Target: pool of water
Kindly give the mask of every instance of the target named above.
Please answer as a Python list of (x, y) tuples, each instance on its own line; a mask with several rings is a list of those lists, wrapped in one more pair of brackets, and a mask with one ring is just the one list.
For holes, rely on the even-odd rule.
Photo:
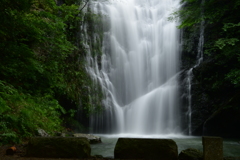
[[(144, 136), (134, 135), (127, 135), (121, 134), (123, 135), (96, 135), (101, 137), (102, 141), (102, 143), (96, 144), (92, 144), (91, 146), (92, 152), (91, 150), (91, 155), (101, 155), (104, 157), (114, 158), (114, 148), (119, 137), (138, 138), (165, 138), (172, 139), (177, 143), (178, 147), (178, 151), (179, 153), (183, 150), (189, 148), (193, 148), (197, 149), (201, 151), (203, 150), (202, 143), (202, 137), (187, 136), (177, 135), (169, 135), (165, 136), (157, 135), (148, 135)], [(240, 157), (240, 145), (239, 143), (240, 139), (223, 139), (223, 146), (224, 156)]]

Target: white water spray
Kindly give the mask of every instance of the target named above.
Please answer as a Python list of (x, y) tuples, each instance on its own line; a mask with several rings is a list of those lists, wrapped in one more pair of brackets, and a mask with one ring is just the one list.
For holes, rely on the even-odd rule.
[(142, 135), (151, 134), (167, 134), (180, 132), (179, 99), (178, 87), (179, 51), (179, 31), (175, 22), (169, 22), (168, 18), (179, 6), (179, 0), (112, 0), (106, 1), (100, 0), (97, 2), (93, 1), (91, 5), (94, 12), (103, 14), (103, 24), (105, 29), (103, 47), (103, 54), (101, 58), (102, 67), (98, 68), (97, 64), (92, 57), (89, 56), (89, 62), (96, 65), (92, 65), (87, 69), (91, 75), (100, 82), (105, 94), (106, 98), (103, 102), (105, 108), (103, 113), (91, 116), (90, 121), (90, 126), (93, 133), (111, 133), (138, 134)]

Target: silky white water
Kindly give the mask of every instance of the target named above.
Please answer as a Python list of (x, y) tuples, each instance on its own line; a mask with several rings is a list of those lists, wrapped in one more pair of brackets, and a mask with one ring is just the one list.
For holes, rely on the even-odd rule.
[(96, 57), (88, 57), (89, 65), (88, 70), (92, 77), (101, 84), (105, 97), (107, 97), (103, 100), (104, 112), (90, 116), (90, 127), (93, 133), (117, 133), (145, 135), (150, 134), (163, 135), (180, 133), (181, 126), (180, 115), (178, 76), (179, 68), (179, 31), (177, 28), (177, 23), (168, 21), (168, 16), (179, 8), (179, 0), (100, 0), (90, 2), (93, 12), (102, 14), (102, 18), (104, 31), (104, 37), (102, 50), (103, 54), (101, 58), (101, 68), (97, 62)]

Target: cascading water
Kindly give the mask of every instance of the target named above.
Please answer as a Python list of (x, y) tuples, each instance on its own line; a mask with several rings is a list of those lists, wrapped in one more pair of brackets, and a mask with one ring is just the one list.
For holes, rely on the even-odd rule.
[(162, 134), (179, 133), (181, 128), (180, 115), (178, 85), (179, 57), (179, 31), (175, 22), (169, 22), (168, 18), (179, 6), (179, 0), (111, 0), (107, 1), (99, 0), (91, 3), (92, 10), (96, 13), (101, 13), (103, 18), (104, 35), (103, 46), (103, 54), (101, 58), (101, 68), (99, 68), (96, 61), (94, 63), (94, 58), (89, 56), (89, 62), (95, 65), (89, 65), (88, 71), (101, 85), (106, 98), (104, 99), (103, 104), (105, 108), (103, 113), (99, 113), (90, 117), (90, 127), (94, 133), (116, 133), (139, 134), (143, 135), (148, 134)]
[[(188, 89), (187, 87), (188, 101), (188, 112), (187, 110), (188, 118), (188, 134), (191, 135), (192, 133), (192, 94), (191, 92), (192, 88), (192, 84), (193, 72), (192, 74), (193, 68), (194, 68), (198, 67), (203, 60), (203, 55), (204, 37), (204, 32), (205, 26), (204, 28), (205, 20), (201, 21), (200, 28), (199, 39), (198, 43), (197, 58), (196, 64), (191, 68), (187, 71), (187, 81)], [(201, 4), (201, 8), (202, 7), (205, 1), (206, 0), (202, 0)], [(202, 9), (201, 15), (202, 17), (204, 13)]]

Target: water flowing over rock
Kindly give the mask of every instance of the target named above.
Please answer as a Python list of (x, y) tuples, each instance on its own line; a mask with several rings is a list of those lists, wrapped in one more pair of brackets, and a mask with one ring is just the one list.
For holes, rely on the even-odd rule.
[[(204, 38), (205, 22), (203, 19), (200, 24), (198, 45), (197, 49), (196, 64), (192, 67), (186, 72), (186, 78), (185, 83), (187, 83), (187, 88), (186, 86), (187, 91), (187, 95), (188, 107), (187, 111), (188, 119), (187, 117), (188, 125), (188, 134), (191, 135), (192, 133), (193, 124), (192, 121), (192, 117), (194, 114), (192, 103), (192, 87), (193, 83), (192, 81), (194, 74), (193, 75), (193, 70), (201, 64), (203, 60), (203, 56)], [(205, 0), (202, 0), (201, 2), (201, 6), (200, 6), (202, 11), (201, 12), (201, 16), (205, 16), (204, 15), (203, 5)]]
[(104, 92), (105, 98), (103, 102), (105, 108), (104, 112), (91, 116), (90, 121), (90, 127), (93, 133), (119, 133), (142, 134), (160, 134), (179, 133), (181, 126), (179, 112), (179, 87), (178, 83), (179, 71), (179, 33), (176, 22), (168, 22), (168, 16), (179, 8), (179, 0), (116, 0), (104, 1), (101, 0), (92, 2), (91, 7), (94, 12), (102, 14), (102, 18), (104, 31), (103, 48), (103, 54), (101, 58), (101, 66), (98, 65), (96, 58), (89, 55), (88, 59), (89, 63), (88, 70), (92, 77), (100, 83)]

